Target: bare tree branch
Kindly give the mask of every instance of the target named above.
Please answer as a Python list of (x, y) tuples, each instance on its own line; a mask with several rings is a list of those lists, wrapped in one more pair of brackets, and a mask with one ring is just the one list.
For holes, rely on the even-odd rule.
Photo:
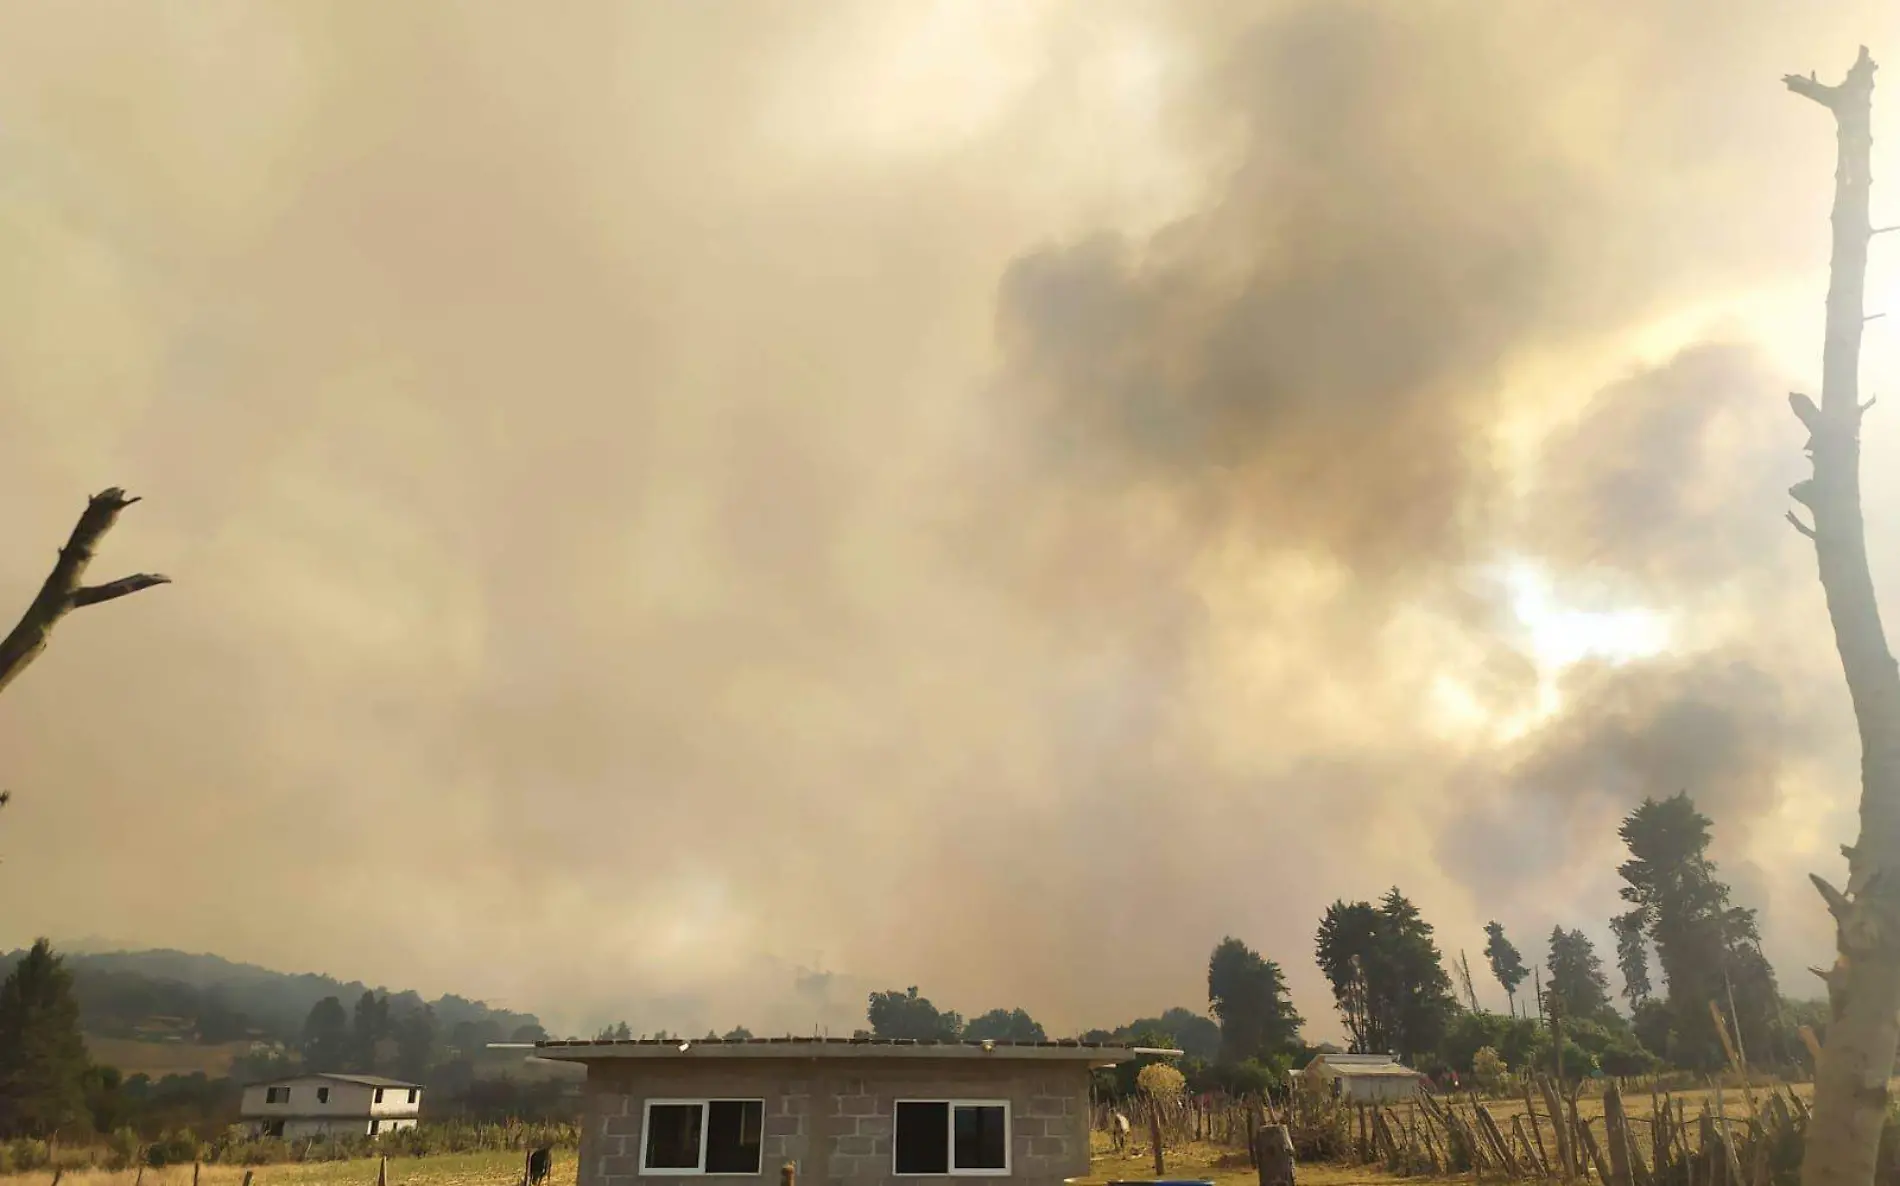
[(1838, 960), (1822, 977), (1828, 985), (1831, 1020), (1817, 1059), (1814, 1099), (1801, 1170), (1802, 1186), (1868, 1186), (1873, 1182), (1888, 1105), (1888, 1082), (1900, 1036), (1900, 672), (1888, 647), (1868, 561), (1860, 484), (1860, 427), (1866, 409), (1858, 397), (1861, 339), (1870, 317), (1864, 312), (1871, 178), (1871, 101), (1876, 67), (1865, 46), (1840, 85), (1822, 85), (1813, 77), (1785, 76), (1788, 89), (1831, 110), (1838, 138), (1820, 403), (1792, 394), (1790, 404), (1808, 432), (1813, 475), (1789, 491), (1811, 510), (1818, 572), (1863, 748), (1859, 840), (1846, 852), (1850, 871), (1845, 891), (1814, 875), (1813, 879), (1835, 920)]
[(45, 649), (55, 624), (74, 608), (112, 600), (153, 586), (168, 583), (169, 578), (156, 574), (138, 574), (91, 587), (81, 583), (99, 542), (125, 508), (141, 500), (127, 496), (123, 490), (114, 486), (91, 497), (41, 589), (11, 631), (0, 642), (0, 692)]
[(170, 583), (170, 578), (161, 574), (148, 574), (142, 573), (124, 577), (98, 586), (84, 586), (74, 591), (71, 600), (72, 607), (77, 608), (92, 605), (122, 597), (155, 586)]

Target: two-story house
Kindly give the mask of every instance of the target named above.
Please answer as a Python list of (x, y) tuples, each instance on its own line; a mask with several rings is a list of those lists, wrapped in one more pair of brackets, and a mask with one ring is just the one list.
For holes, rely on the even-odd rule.
[(254, 1135), (290, 1138), (342, 1135), (369, 1135), (414, 1127), (418, 1120), (422, 1091), (421, 1085), (378, 1076), (339, 1073), (305, 1075), (245, 1087), (240, 1113)]

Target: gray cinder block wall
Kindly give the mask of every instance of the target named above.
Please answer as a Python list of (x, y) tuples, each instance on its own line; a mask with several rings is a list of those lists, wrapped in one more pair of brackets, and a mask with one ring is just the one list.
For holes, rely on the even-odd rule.
[(1089, 1069), (1081, 1062), (1009, 1061), (999, 1053), (995, 1061), (904, 1059), (736, 1059), (669, 1063), (650, 1060), (605, 1061), (589, 1066), (577, 1186), (657, 1186), (698, 1181), (701, 1175), (640, 1174), (642, 1127), (647, 1099), (762, 1099), (764, 1103), (761, 1180), (774, 1184), (785, 1161), (797, 1164), (800, 1184), (912, 1184), (942, 1179), (894, 1175), (892, 1142), (895, 1102), (901, 1099), (1004, 1099), (1010, 1102), (1011, 1182), (1058, 1186), (1066, 1178), (1086, 1175), (1089, 1164)]

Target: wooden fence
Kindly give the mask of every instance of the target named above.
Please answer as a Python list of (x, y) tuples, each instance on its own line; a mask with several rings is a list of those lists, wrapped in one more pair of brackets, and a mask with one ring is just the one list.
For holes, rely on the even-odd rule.
[(1372, 1164), (1399, 1175), (1463, 1175), (1496, 1180), (1596, 1180), (1608, 1186), (1775, 1186), (1794, 1179), (1808, 1119), (1807, 1104), (1787, 1088), (1746, 1087), (1726, 1094), (1719, 1085), (1684, 1095), (1656, 1091), (1627, 1096), (1614, 1080), (1601, 1088), (1576, 1083), (1567, 1092), (1548, 1078), (1524, 1082), (1518, 1098), (1425, 1092), (1396, 1103), (1352, 1105), (1304, 1090), (1282, 1099), (1206, 1097), (1096, 1105), (1096, 1128), (1112, 1132), (1116, 1110), (1130, 1117), (1132, 1142), (1148, 1147), (1157, 1126), (1165, 1147), (1199, 1142), (1251, 1152), (1251, 1135), (1263, 1124), (1286, 1124), (1300, 1160)]

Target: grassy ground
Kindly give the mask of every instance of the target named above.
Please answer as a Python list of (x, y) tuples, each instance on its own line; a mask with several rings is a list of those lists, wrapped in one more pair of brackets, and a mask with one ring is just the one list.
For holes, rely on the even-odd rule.
[[(1219, 1186), (1252, 1186), (1257, 1180), (1256, 1172), (1249, 1166), (1244, 1152), (1203, 1144), (1192, 1144), (1164, 1151), (1165, 1177), (1212, 1180)], [(1403, 1181), (1416, 1184), (1429, 1180), (1418, 1177), (1401, 1179), (1371, 1167), (1302, 1163), (1298, 1168), (1299, 1186), (1376, 1186)], [(1155, 1179), (1153, 1156), (1144, 1145), (1122, 1155), (1098, 1150), (1092, 1157), (1088, 1183), (1103, 1183), (1116, 1180), (1138, 1181)]]
[[(513, 1186), (520, 1181), (523, 1155), (512, 1151), (389, 1160), (389, 1186)], [(1165, 1150), (1166, 1177), (1209, 1179), (1221, 1186), (1244, 1186), (1256, 1180), (1243, 1152), (1209, 1144), (1191, 1143)], [(353, 1161), (271, 1165), (253, 1169), (253, 1186), (375, 1186), (378, 1164), (373, 1158)], [(1109, 1149), (1107, 1134), (1097, 1133), (1088, 1182), (1153, 1179), (1153, 1159), (1144, 1141), (1133, 1141), (1128, 1152), (1119, 1156)], [(138, 1172), (74, 1171), (63, 1175), (60, 1186), (192, 1186), (192, 1166)], [(1369, 1167), (1306, 1163), (1299, 1167), (1300, 1186), (1378, 1186), (1405, 1181), (1417, 1184), (1424, 1178), (1399, 1179)], [(242, 1186), (243, 1167), (206, 1165), (201, 1170), (197, 1186)], [(556, 1150), (551, 1186), (576, 1186), (576, 1159), (573, 1150)], [(1510, 1115), (1524, 1112), (1523, 1099), (1486, 1101), (1486, 1107), (1508, 1128)], [(50, 1171), (0, 1178), (0, 1186), (52, 1186)], [(1627, 1095), (1626, 1108), (1632, 1119), (1646, 1119), (1653, 1109), (1648, 1092)], [(1588, 1118), (1602, 1115), (1601, 1091), (1588, 1091), (1579, 1100), (1579, 1111)], [(1746, 1116), (1746, 1103), (1740, 1090), (1723, 1090), (1723, 1102), (1732, 1117)], [(1706, 1100), (1713, 1109), (1713, 1092), (1676, 1093), (1694, 1117)], [(758, 1181), (776, 1184), (769, 1169)], [(1806, 1099), (1810, 1089), (1804, 1084), (1794, 1090)]]
[[(1243, 1151), (1211, 1144), (1190, 1143), (1165, 1150), (1165, 1177), (1210, 1179), (1220, 1186), (1240, 1186), (1256, 1180)], [(1126, 1154), (1115, 1155), (1107, 1133), (1093, 1133), (1090, 1182), (1154, 1179), (1153, 1154), (1143, 1132), (1135, 1131)], [(1371, 1167), (1308, 1162), (1299, 1167), (1301, 1185), (1338, 1186), (1390, 1183), (1402, 1180)], [(1633, 1134), (1645, 1150), (1655, 1103), (1649, 1091), (1631, 1091), (1624, 1096), (1625, 1112), (1632, 1122)], [(1525, 1101), (1519, 1098), (1481, 1101), (1510, 1139), (1513, 1129), (1511, 1117), (1526, 1113)], [(1603, 1088), (1587, 1087), (1577, 1100), (1579, 1115), (1587, 1121), (1594, 1120), (1597, 1136), (1602, 1136)], [(1716, 1093), (1710, 1089), (1672, 1093), (1671, 1100), (1684, 1106), (1692, 1123), (1704, 1107), (1716, 1111)], [(1729, 1118), (1739, 1122), (1749, 1114), (1748, 1099), (1739, 1088), (1723, 1088), (1720, 1101)], [(1539, 1134), (1551, 1156), (1556, 1156), (1555, 1132), (1540, 1094), (1535, 1099)], [(1402, 1132), (1412, 1126), (1411, 1104), (1399, 1104), (1388, 1109)], [(1800, 1084), (1791, 1089), (1803, 1100), (1811, 1099), (1811, 1085)], [(1754, 1087), (1756, 1103), (1765, 1103), (1768, 1087)], [(1468, 1101), (1461, 1095), (1456, 1102), (1462, 1110)], [(1403, 1180), (1418, 1183), (1432, 1179), (1416, 1177)]]
[[(1749, 1096), (1738, 1087), (1726, 1087), (1718, 1094), (1712, 1089), (1673, 1092), (1669, 1099), (1683, 1108), (1691, 1125), (1705, 1107), (1713, 1114), (1739, 1122), (1750, 1116)], [(1632, 1136), (1645, 1149), (1656, 1104), (1661, 1099), (1645, 1091), (1630, 1090), (1623, 1095), (1624, 1110), (1631, 1123)], [(1515, 1099), (1500, 1099), (1481, 1101), (1509, 1138), (1512, 1130), (1512, 1117), (1526, 1114), (1526, 1103), (1521, 1096)], [(1603, 1088), (1587, 1086), (1577, 1101), (1578, 1114), (1585, 1122), (1596, 1121), (1596, 1136), (1602, 1138)], [(1537, 1133), (1544, 1140), (1547, 1154), (1555, 1156), (1555, 1132), (1541, 1095), (1536, 1095)], [(1812, 1084), (1780, 1085), (1771, 1090), (1784, 1093), (1791, 1090), (1800, 1100), (1812, 1101)], [(1410, 1105), (1402, 1105), (1392, 1110), (1405, 1127), (1411, 1126)], [(1765, 1105), (1770, 1088), (1758, 1086), (1751, 1089), (1756, 1105)]]
[[(523, 1161), (519, 1153), (503, 1152), (389, 1160), (389, 1186), (517, 1186)], [(254, 1168), (253, 1186), (375, 1186), (378, 1166), (374, 1158), (354, 1161), (273, 1165)], [(1243, 1155), (1205, 1145), (1192, 1145), (1166, 1153), (1168, 1177), (1208, 1178), (1223, 1186), (1248, 1186), (1256, 1180)], [(1401, 1180), (1364, 1167), (1301, 1165), (1299, 1172), (1300, 1186), (1381, 1186)], [(1111, 1154), (1093, 1160), (1089, 1182), (1153, 1178), (1151, 1155), (1117, 1157)], [(61, 1177), (61, 1186), (132, 1186), (140, 1181), (136, 1172), (73, 1171)], [(192, 1166), (145, 1171), (140, 1186), (192, 1186)], [(240, 1186), (245, 1170), (240, 1167), (206, 1165), (200, 1171), (199, 1186)], [(551, 1186), (575, 1186), (577, 1166), (573, 1151), (556, 1151)], [(52, 1173), (40, 1172), (0, 1178), (8, 1186), (51, 1186)], [(777, 1183), (769, 1169), (758, 1181)]]
[[(387, 1166), (389, 1186), (517, 1186), (522, 1175), (523, 1153), (503, 1151), (409, 1159), (391, 1158)], [(375, 1186), (379, 1164), (374, 1158), (348, 1161), (291, 1163), (253, 1168), (253, 1186)], [(144, 1170), (142, 1182), (137, 1171), (70, 1171), (59, 1180), (63, 1186), (192, 1186), (192, 1165)], [(199, 1172), (199, 1186), (240, 1186), (246, 1171), (242, 1166), (205, 1165)], [(577, 1164), (572, 1150), (556, 1150), (551, 1186), (575, 1186)], [(48, 1171), (1, 1177), (6, 1186), (50, 1186), (53, 1174)]]
[(130, 1038), (111, 1038), (88, 1035), (85, 1040), (89, 1052), (94, 1061), (119, 1068), (127, 1076), (140, 1072), (157, 1079), (169, 1074), (190, 1074), (201, 1071), (212, 1078), (228, 1075), (235, 1059), (249, 1051), (250, 1043), (244, 1041), (214, 1045), (205, 1045), (189, 1042), (148, 1041)]

